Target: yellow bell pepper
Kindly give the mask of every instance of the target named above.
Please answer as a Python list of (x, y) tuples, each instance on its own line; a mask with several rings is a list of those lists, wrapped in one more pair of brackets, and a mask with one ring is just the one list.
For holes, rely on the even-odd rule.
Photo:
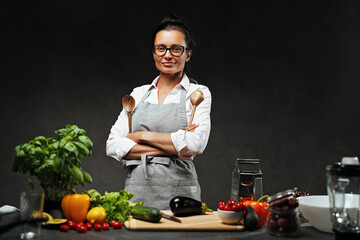
[(87, 219), (86, 218), (90, 205), (90, 199), (89, 195), (85, 194), (71, 194), (73, 195), (68, 195), (64, 196), (61, 202), (62, 211), (64, 216), (67, 220), (70, 220), (76, 222), (83, 222)]

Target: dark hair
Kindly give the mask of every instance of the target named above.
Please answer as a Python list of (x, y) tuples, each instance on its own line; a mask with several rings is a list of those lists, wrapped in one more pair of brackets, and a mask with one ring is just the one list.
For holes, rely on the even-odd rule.
[(166, 17), (165, 17), (153, 33), (152, 44), (154, 43), (155, 39), (157, 33), (163, 30), (178, 30), (182, 32), (185, 36), (185, 41), (188, 48), (191, 49), (196, 46), (193, 37), (192, 31), (191, 30), (184, 22), (181, 18), (175, 15), (170, 15)]

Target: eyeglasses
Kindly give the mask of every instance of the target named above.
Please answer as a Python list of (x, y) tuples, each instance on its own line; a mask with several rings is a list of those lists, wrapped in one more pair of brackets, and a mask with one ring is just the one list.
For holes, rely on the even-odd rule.
[(172, 45), (172, 46), (168, 48), (164, 45), (162, 44), (157, 45), (153, 46), (153, 52), (158, 56), (164, 56), (168, 50), (169, 50), (172, 55), (176, 57), (178, 57), (182, 55), (185, 49), (188, 50), (191, 48), (185, 48), (184, 46), (178, 45)]

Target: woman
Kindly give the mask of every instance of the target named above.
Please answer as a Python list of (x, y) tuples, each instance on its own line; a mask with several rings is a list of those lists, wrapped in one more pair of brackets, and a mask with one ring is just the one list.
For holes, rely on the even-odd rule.
[[(185, 65), (190, 60), (192, 53), (193, 41), (190, 29), (177, 17), (171, 16), (165, 18), (154, 32), (153, 39), (153, 56), (155, 65), (159, 72), (159, 76), (155, 78), (151, 84), (135, 88), (131, 94), (134, 98), (136, 104), (132, 114), (132, 133), (129, 133), (128, 124), (128, 113), (123, 109), (111, 130), (107, 143), (107, 155), (119, 160), (129, 168), (125, 185), (125, 190), (135, 193), (133, 201), (144, 201), (144, 205), (168, 210), (171, 198), (175, 196), (186, 196), (200, 200), (201, 192), (193, 160), (196, 155), (203, 152), (207, 144), (210, 132), (210, 121), (211, 95), (209, 89), (205, 86), (194, 83), (184, 72)], [(193, 124), (188, 124), (193, 107), (190, 101), (190, 94), (196, 90), (200, 90), (204, 95), (204, 99), (196, 109)]]

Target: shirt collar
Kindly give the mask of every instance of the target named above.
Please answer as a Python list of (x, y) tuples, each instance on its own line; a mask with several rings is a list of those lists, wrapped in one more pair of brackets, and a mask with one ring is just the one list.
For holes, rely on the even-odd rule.
[(186, 74), (184, 73), (182, 80), (180, 83), (187, 92), (188, 92), (188, 91), (190, 87), (190, 81)]
[[(190, 85), (190, 81), (186, 74), (184, 72), (183, 77), (180, 83), (179, 83), (187, 92), (189, 89)], [(149, 89), (156, 88), (156, 85), (158, 81), (160, 76), (157, 76), (153, 81), (151, 84)]]

